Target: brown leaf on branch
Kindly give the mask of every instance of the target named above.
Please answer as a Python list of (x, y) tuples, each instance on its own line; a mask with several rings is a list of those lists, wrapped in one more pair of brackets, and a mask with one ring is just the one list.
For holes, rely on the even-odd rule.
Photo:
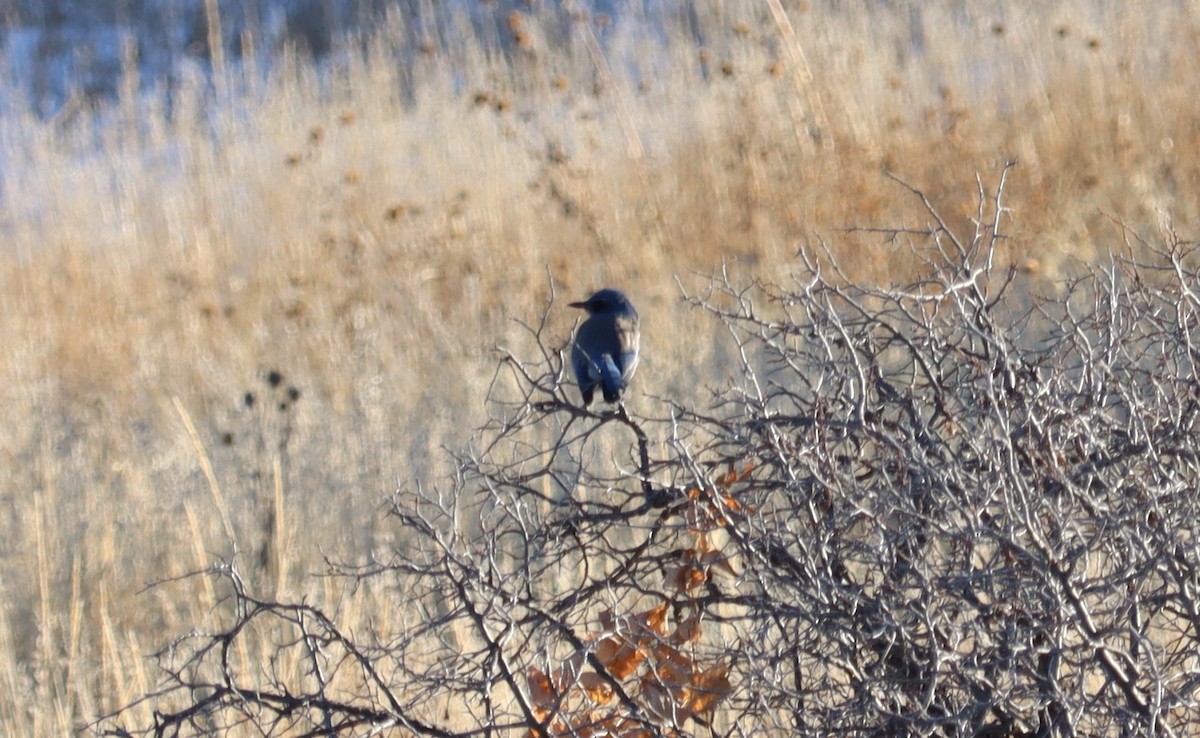
[(728, 678), (728, 666), (714, 666), (694, 676), (685, 691), (684, 706), (690, 713), (699, 714), (711, 711), (718, 702), (728, 697), (732, 690), (731, 684)]
[(530, 692), (529, 697), (532, 704), (537, 708), (547, 710), (557, 704), (557, 696), (549, 676), (536, 667), (530, 666), (527, 672), (527, 679)]
[(595, 651), (597, 658), (615, 679), (623, 680), (635, 671), (644, 658), (636, 641), (632, 641), (619, 634), (614, 634), (605, 637), (597, 642)]
[(614, 692), (610, 683), (602, 676), (593, 672), (585, 672), (580, 679), (580, 684), (590, 700), (598, 705), (606, 704), (612, 700), (614, 696)]

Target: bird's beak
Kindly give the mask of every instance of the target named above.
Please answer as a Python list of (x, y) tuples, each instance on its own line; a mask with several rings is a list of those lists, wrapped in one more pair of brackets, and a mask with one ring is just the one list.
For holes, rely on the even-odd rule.
[(589, 304), (585, 301), (583, 302), (576, 302), (568, 303), (568, 306), (573, 308), (586, 309)]

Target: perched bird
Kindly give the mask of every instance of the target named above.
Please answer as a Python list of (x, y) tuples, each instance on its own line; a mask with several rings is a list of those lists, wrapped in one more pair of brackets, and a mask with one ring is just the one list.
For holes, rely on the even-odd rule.
[(585, 407), (591, 404), (596, 387), (600, 385), (605, 402), (612, 403), (617, 402), (638, 365), (639, 337), (639, 316), (626, 295), (619, 290), (606, 288), (595, 293), (587, 301), (570, 303), (571, 307), (579, 308), (588, 312), (589, 316), (579, 327), (575, 336), (571, 358), (573, 370), (580, 389)]

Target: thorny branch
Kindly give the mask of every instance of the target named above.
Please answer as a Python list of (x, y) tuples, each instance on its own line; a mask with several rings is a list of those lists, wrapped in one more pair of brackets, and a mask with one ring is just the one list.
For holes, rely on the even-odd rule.
[[(662, 400), (658, 416), (589, 413), (563, 387), (562, 348), (545, 335), (547, 319), (528, 327), (539, 349), (533, 358), (504, 353), (492, 383), (491, 419), (458, 458), (458, 474), (448, 486), (401, 488), (389, 505), (399, 541), (389, 559), (336, 572), (357, 584), (388, 581), (405, 613), (398, 631), (345, 633), (318, 607), (253, 598), (229, 565), (213, 571), (232, 592), (223, 631), (182, 636), (159, 656), (165, 686), (144, 700), (157, 710), (143, 735), (214, 735), (242, 726), (262, 735), (358, 735), (399, 729), (415, 735), (862, 735), (1013, 736), (1188, 735), (1200, 731), (1200, 538), (1196, 531), (1200, 480), (1200, 309), (1195, 248), (1167, 229), (1164, 242), (1063, 283), (1054, 298), (1035, 295), (1003, 265), (1006, 165), (990, 197), (981, 180), (973, 233), (955, 233), (920, 189), (900, 181), (932, 225), (927, 229), (858, 229), (858, 234), (907, 241), (930, 269), (920, 282), (882, 289), (853, 283), (827, 253), (803, 253), (788, 282), (741, 285), (718, 273), (689, 302), (724, 329), (736, 348), (737, 372), (706, 408), (693, 399)], [(98, 722), (96, 731), (127, 736), (125, 711)], [(270, 653), (268, 663), (246, 662), (243, 653)]]

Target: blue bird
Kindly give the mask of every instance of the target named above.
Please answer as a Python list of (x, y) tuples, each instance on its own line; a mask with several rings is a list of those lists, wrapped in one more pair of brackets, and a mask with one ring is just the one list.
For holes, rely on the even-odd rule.
[(625, 294), (619, 290), (606, 288), (595, 293), (587, 301), (570, 303), (571, 307), (579, 308), (588, 312), (589, 316), (579, 327), (576, 333), (571, 356), (572, 367), (586, 408), (591, 404), (596, 387), (600, 385), (605, 403), (619, 402), (622, 393), (637, 367), (640, 335), (638, 314)]

